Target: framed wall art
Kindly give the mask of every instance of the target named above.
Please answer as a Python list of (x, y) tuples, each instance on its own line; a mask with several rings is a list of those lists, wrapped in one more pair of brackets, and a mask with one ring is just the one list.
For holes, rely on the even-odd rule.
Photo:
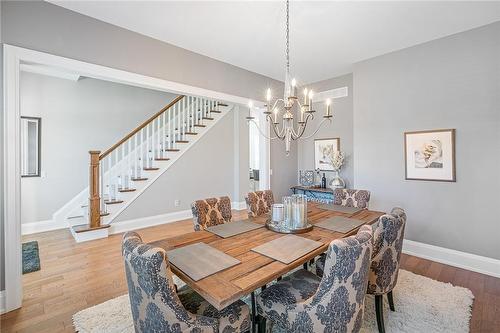
[(314, 149), (315, 169), (319, 169), (322, 171), (333, 171), (331, 164), (331, 158), (334, 151), (340, 150), (340, 138), (328, 138), (324, 139), (314, 139)]
[(455, 129), (440, 129), (438, 130), (433, 130), (409, 132), (404, 132), (405, 156), (405, 178), (408, 180), (418, 180), (456, 182), (455, 161)]

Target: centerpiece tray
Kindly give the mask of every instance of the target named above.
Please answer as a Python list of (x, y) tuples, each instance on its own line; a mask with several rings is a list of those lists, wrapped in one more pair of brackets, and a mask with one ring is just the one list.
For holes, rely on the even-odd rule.
[(289, 234), (296, 234), (305, 233), (310, 231), (313, 229), (313, 225), (308, 222), (307, 221), (305, 227), (294, 228), (285, 225), (282, 221), (278, 222), (272, 221), (272, 219), (268, 218), (266, 222), (266, 227), (270, 230), (278, 233)]

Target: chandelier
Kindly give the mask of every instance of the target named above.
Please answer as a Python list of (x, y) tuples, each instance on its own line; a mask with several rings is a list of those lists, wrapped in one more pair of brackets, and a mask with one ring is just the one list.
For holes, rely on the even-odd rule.
[[(271, 140), (278, 139), (285, 141), (285, 149), (286, 155), (289, 155), (291, 142), (300, 138), (307, 139), (315, 135), (326, 121), (331, 122), (332, 115), (331, 110), (331, 99), (326, 99), (326, 107), (323, 119), (311, 135), (303, 137), (309, 120), (314, 119), (313, 98), (314, 94), (312, 90), (305, 88), (303, 90), (303, 100), (302, 104), (297, 94), (298, 87), (295, 78), (291, 78), (290, 72), (289, 51), (289, 0), (286, 0), (286, 51), (285, 56), (286, 62), (284, 92), (284, 97), (272, 101), (272, 93), (270, 88), (267, 89), (266, 98), (266, 108), (264, 112), (266, 120), (271, 126), (276, 137), (268, 137), (261, 129), (255, 119), (251, 114), (253, 103), (249, 101), (249, 113), (247, 119), (248, 124), (254, 123), (262, 135)], [(294, 119), (294, 113), (298, 116)]]

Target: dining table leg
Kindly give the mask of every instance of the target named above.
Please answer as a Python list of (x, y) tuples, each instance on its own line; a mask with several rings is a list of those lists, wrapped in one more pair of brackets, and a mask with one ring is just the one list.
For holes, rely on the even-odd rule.
[(255, 293), (253, 292), (251, 292), (251, 297), (252, 315), (252, 333), (256, 333), (257, 319), (256, 309), (255, 298)]

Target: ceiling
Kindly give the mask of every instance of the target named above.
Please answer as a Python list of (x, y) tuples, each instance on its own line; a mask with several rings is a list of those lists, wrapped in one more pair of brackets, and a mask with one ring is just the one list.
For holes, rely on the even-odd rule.
[[(348, 73), (356, 62), (487, 24), (500, 20), (500, 2), (405, 1), (391, 2), (345, 2), (293, 1), (290, 5), (290, 40), (292, 74), (301, 83), (308, 83)], [(66, 8), (95, 18), (181, 47), (279, 80), (284, 81), (284, 70), (285, 2), (267, 1), (61, 1), (49, 1)]]

